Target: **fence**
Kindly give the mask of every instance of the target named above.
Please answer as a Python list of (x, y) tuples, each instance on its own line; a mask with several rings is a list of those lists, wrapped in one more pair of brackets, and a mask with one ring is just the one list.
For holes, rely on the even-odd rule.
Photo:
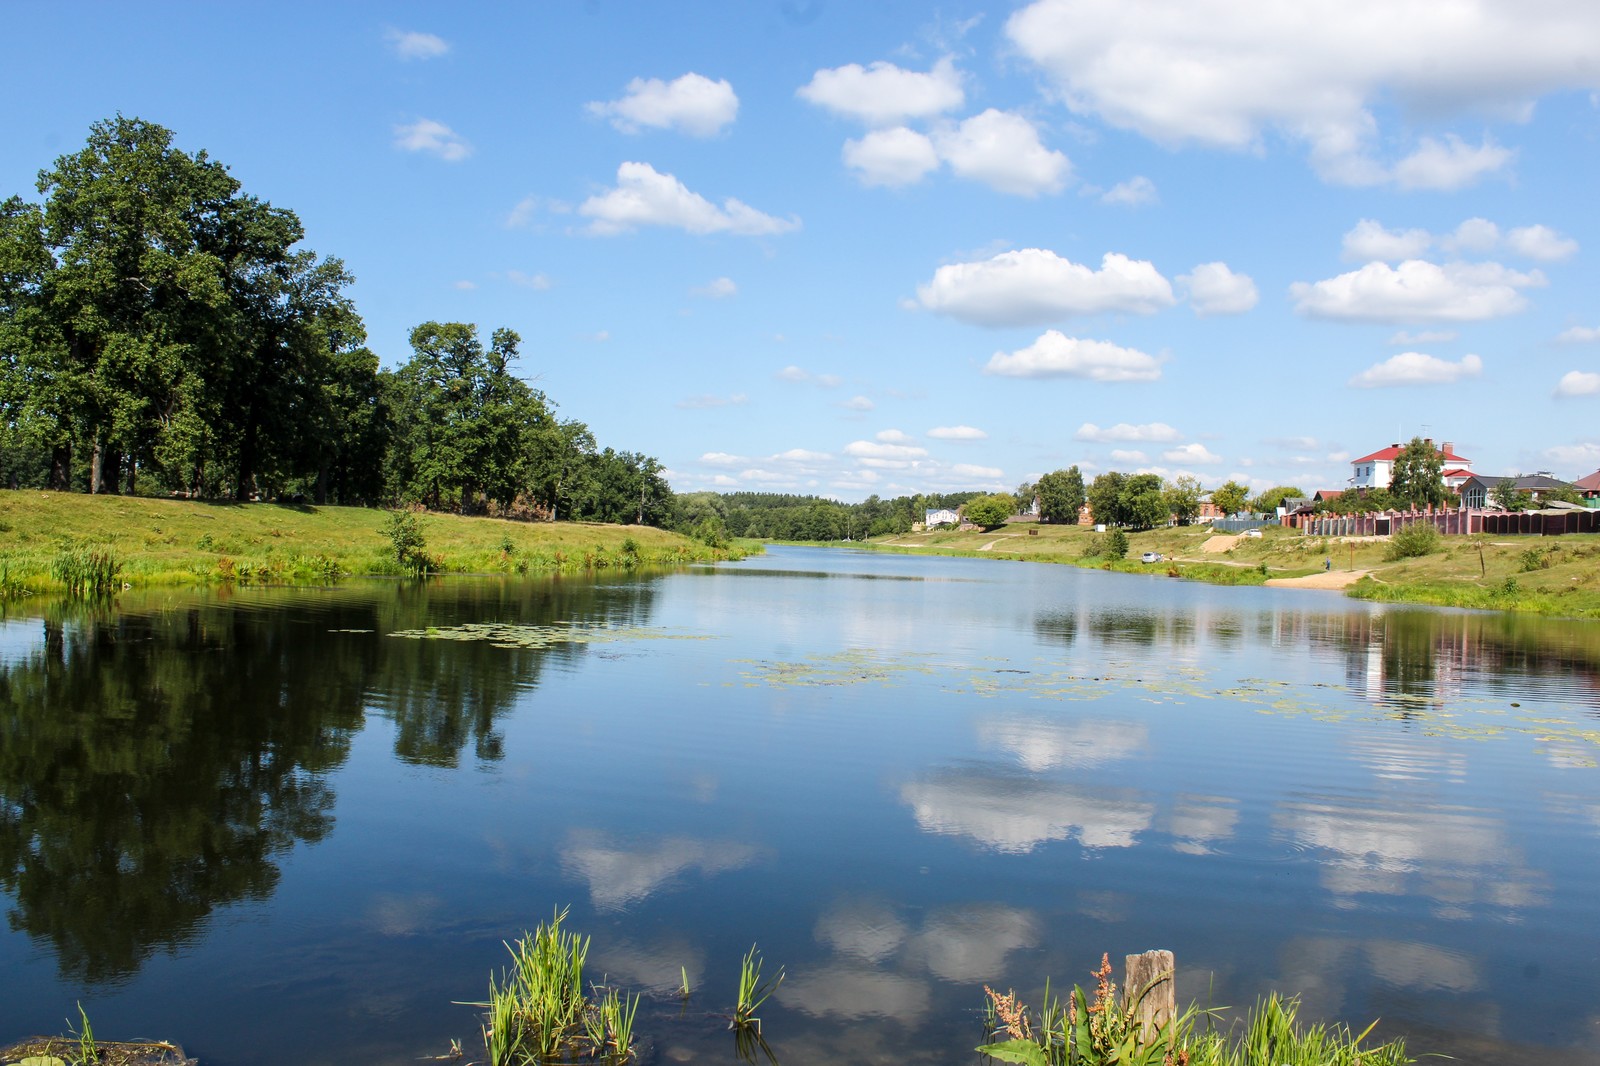
[(1444, 535), (1461, 535), (1481, 533), (1496, 536), (1527, 535), (1558, 535), (1570, 533), (1600, 533), (1600, 511), (1590, 509), (1552, 512), (1502, 512), (1473, 509), (1424, 512), (1397, 512), (1344, 516), (1305, 516), (1297, 519), (1299, 527), (1306, 535), (1323, 537), (1388, 535), (1412, 525), (1426, 523), (1434, 525)]
[(1213, 519), (1210, 524), (1213, 530), (1223, 533), (1239, 533), (1251, 529), (1262, 528), (1279, 524), (1279, 520), (1276, 516), (1263, 518), (1249, 517), (1230, 517)]

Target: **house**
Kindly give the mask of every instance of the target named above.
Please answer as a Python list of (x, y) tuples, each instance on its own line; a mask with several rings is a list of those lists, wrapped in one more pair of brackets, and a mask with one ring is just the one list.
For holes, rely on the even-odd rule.
[(1462, 506), (1471, 509), (1482, 509), (1495, 506), (1494, 493), (1504, 483), (1510, 482), (1513, 490), (1530, 494), (1534, 501), (1541, 502), (1551, 493), (1574, 488), (1572, 484), (1555, 479), (1543, 473), (1510, 477), (1499, 477), (1487, 475), (1472, 475), (1462, 484), (1460, 491)]
[(1585, 499), (1594, 500), (1600, 499), (1600, 469), (1591, 474), (1574, 482), (1573, 486)]
[(940, 525), (959, 525), (960, 517), (956, 510), (947, 508), (940, 509), (930, 509), (925, 511), (924, 527), (930, 529)]
[[(1359, 489), (1387, 488), (1392, 479), (1395, 462), (1404, 446), (1397, 443), (1374, 453), (1352, 460), (1353, 474), (1350, 480), (1350, 486)], [(1446, 486), (1456, 491), (1471, 475), (1471, 461), (1454, 453), (1452, 442), (1446, 441), (1440, 448), (1445, 463), (1444, 476)], [(1429, 437), (1424, 443), (1433, 444)]]

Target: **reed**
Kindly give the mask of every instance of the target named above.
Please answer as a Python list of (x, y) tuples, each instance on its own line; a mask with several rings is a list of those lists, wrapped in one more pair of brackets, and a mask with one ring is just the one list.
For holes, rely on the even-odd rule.
[(74, 598), (110, 595), (117, 586), (122, 565), (108, 550), (79, 547), (68, 549), (57, 554), (50, 566), (50, 575), (65, 587), (67, 594)]
[(763, 980), (763, 957), (758, 953), (757, 945), (753, 944), (742, 960), (732, 1027), (745, 1028), (760, 1022), (754, 1013), (776, 990), (784, 978), (784, 970), (780, 967), (776, 977), (768, 982)]

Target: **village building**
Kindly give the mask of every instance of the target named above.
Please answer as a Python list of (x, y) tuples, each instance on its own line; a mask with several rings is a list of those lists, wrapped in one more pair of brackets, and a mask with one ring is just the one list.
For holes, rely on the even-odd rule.
[[(1395, 462), (1404, 446), (1396, 443), (1374, 453), (1352, 460), (1353, 473), (1350, 482), (1351, 487), (1358, 489), (1370, 489), (1387, 488), (1392, 481)], [(1440, 448), (1444, 461), (1443, 477), (1447, 488), (1457, 491), (1472, 474), (1470, 460), (1454, 453), (1452, 442), (1446, 441)], [(1430, 437), (1424, 443), (1433, 444)]]

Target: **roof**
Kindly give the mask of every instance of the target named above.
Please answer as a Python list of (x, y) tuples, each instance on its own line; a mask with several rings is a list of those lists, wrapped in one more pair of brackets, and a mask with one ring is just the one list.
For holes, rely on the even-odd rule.
[(1600, 469), (1595, 472), (1574, 482), (1574, 487), (1581, 491), (1600, 491)]
[(1473, 476), (1473, 471), (1465, 468), (1453, 468), (1442, 472), (1441, 476), (1446, 478), (1455, 477), (1469, 477)]
[[(1381, 450), (1365, 456), (1351, 460), (1352, 463), (1362, 463), (1376, 461), (1392, 461), (1396, 459), (1404, 446), (1399, 444), (1393, 444)], [(1456, 463), (1462, 463), (1471, 462), (1466, 457), (1458, 455), (1449, 449), (1441, 449), (1442, 458), (1447, 462)]]
[(1542, 474), (1517, 476), (1513, 477), (1472, 474), (1470, 479), (1477, 482), (1487, 488), (1493, 488), (1504, 482), (1511, 482), (1514, 489), (1532, 491), (1547, 491), (1573, 487), (1567, 483)]

